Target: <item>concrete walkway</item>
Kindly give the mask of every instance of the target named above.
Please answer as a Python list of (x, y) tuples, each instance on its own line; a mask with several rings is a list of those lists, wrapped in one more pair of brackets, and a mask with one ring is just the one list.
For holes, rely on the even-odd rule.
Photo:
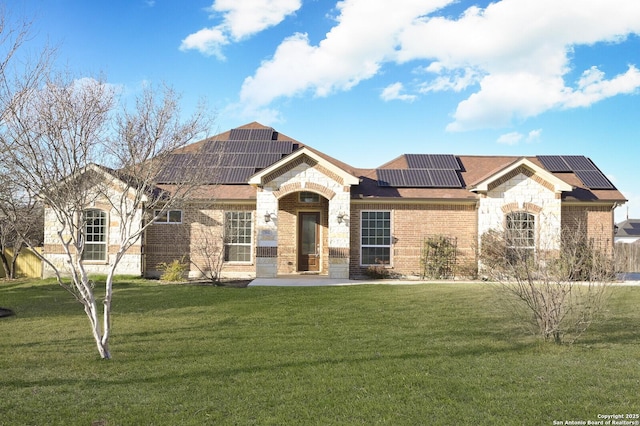
[[(276, 278), (257, 278), (250, 282), (248, 286), (288, 286), (292, 287), (317, 286), (337, 286), (360, 285), (372, 284), (391, 285), (407, 285), (424, 284), (430, 280), (420, 280), (416, 279), (412, 280), (386, 279), (387, 280), (364, 279), (360, 280), (344, 279), (333, 279), (326, 276), (312, 275), (305, 275), (296, 274), (292, 275), (283, 275)], [(461, 283), (467, 281), (438, 281), (438, 283)]]
[[(423, 284), (427, 282), (435, 282), (439, 284), (481, 283), (483, 281), (473, 281), (433, 280), (398, 280), (394, 279), (380, 280), (365, 279), (361, 280), (341, 279), (333, 279), (326, 276), (293, 274), (295, 275), (283, 275), (276, 278), (256, 278), (248, 284), (249, 287), (258, 286), (310, 287), (319, 286), (336, 286), (359, 285), (373, 284), (390, 285), (410, 285)], [(620, 281), (612, 283), (615, 285), (631, 285), (636, 286), (640, 285), (640, 274), (629, 274), (618, 277)]]

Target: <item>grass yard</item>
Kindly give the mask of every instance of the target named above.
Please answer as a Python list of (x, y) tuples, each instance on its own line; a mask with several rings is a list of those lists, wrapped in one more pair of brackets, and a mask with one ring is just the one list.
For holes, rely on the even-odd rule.
[(252, 288), (164, 285), (157, 282), (131, 279), (117, 283), (114, 295), (114, 319), (110, 361), (99, 360), (83, 311), (70, 295), (51, 282), (0, 282), (0, 306), (12, 309), (17, 315), (0, 319), (0, 425), (287, 425), (291, 424), (314, 425), (384, 424), (397, 425), (552, 425), (554, 421), (600, 420), (597, 415), (640, 413), (640, 287), (614, 287), (606, 321), (594, 326), (575, 345), (542, 344), (527, 334), (495, 302), (494, 294), (487, 284), (432, 284), (401, 286), (371, 285), (344, 287)]

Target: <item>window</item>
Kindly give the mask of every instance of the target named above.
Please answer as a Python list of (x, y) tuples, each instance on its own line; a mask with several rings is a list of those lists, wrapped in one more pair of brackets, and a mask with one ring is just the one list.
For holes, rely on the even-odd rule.
[(390, 211), (363, 211), (361, 215), (361, 265), (390, 265), (391, 241), (392, 243)]
[(300, 202), (305, 203), (319, 203), (320, 201), (320, 195), (316, 193), (312, 192), (304, 191), (299, 193), (299, 198)]
[(153, 223), (162, 224), (182, 224), (182, 210), (166, 210), (168, 211), (154, 210), (154, 217), (156, 217)]
[(106, 261), (107, 249), (107, 240), (106, 236), (107, 224), (107, 215), (104, 211), (92, 209), (93, 210), (87, 210), (83, 213), (84, 231), (84, 250), (82, 254), (82, 259), (89, 261)]
[(252, 249), (252, 213), (248, 211), (239, 211), (235, 212), (225, 212), (225, 243), (224, 258), (225, 262), (250, 262)]
[(506, 220), (507, 255), (510, 261), (522, 259), (526, 259), (533, 255), (535, 251), (535, 216), (529, 213), (523, 212), (514, 212), (506, 215)]

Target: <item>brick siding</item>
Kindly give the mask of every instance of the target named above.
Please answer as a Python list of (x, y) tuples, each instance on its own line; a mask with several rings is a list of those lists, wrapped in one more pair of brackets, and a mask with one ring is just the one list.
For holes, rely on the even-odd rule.
[(436, 204), (418, 203), (414, 204), (372, 203), (353, 204), (351, 208), (351, 224), (350, 275), (355, 278), (366, 275), (367, 267), (360, 266), (360, 219), (362, 210), (381, 211), (391, 211), (392, 227), (391, 231), (393, 238), (391, 258), (391, 273), (407, 276), (419, 276), (421, 272), (421, 257), (423, 240), (429, 236), (440, 235), (457, 238), (458, 259), (457, 263), (461, 265), (470, 262), (475, 262), (475, 250), (477, 230), (477, 212), (474, 204)]

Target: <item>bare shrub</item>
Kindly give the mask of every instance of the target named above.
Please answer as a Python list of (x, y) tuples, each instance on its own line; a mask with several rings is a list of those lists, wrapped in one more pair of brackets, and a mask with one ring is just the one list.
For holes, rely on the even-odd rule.
[(457, 242), (456, 238), (442, 235), (433, 235), (424, 239), (423, 243), (421, 260), (422, 272), (422, 278), (443, 279), (453, 278), (455, 276), (457, 256)]
[(496, 282), (496, 287), (502, 295), (512, 300), (529, 315), (525, 321), (532, 327), (532, 331), (544, 340), (558, 343), (573, 342), (601, 315), (607, 299), (609, 286), (614, 278), (612, 260), (605, 245), (588, 238), (584, 224), (578, 222), (573, 226), (563, 228), (560, 250), (534, 250), (514, 247), (510, 246), (510, 236), (504, 232), (490, 231), (482, 235), (480, 257), (482, 271), (489, 279)]
[(217, 227), (207, 226), (199, 229), (191, 244), (191, 263), (205, 279), (216, 285), (220, 283), (222, 270), (224, 262), (225, 239), (220, 226)]

